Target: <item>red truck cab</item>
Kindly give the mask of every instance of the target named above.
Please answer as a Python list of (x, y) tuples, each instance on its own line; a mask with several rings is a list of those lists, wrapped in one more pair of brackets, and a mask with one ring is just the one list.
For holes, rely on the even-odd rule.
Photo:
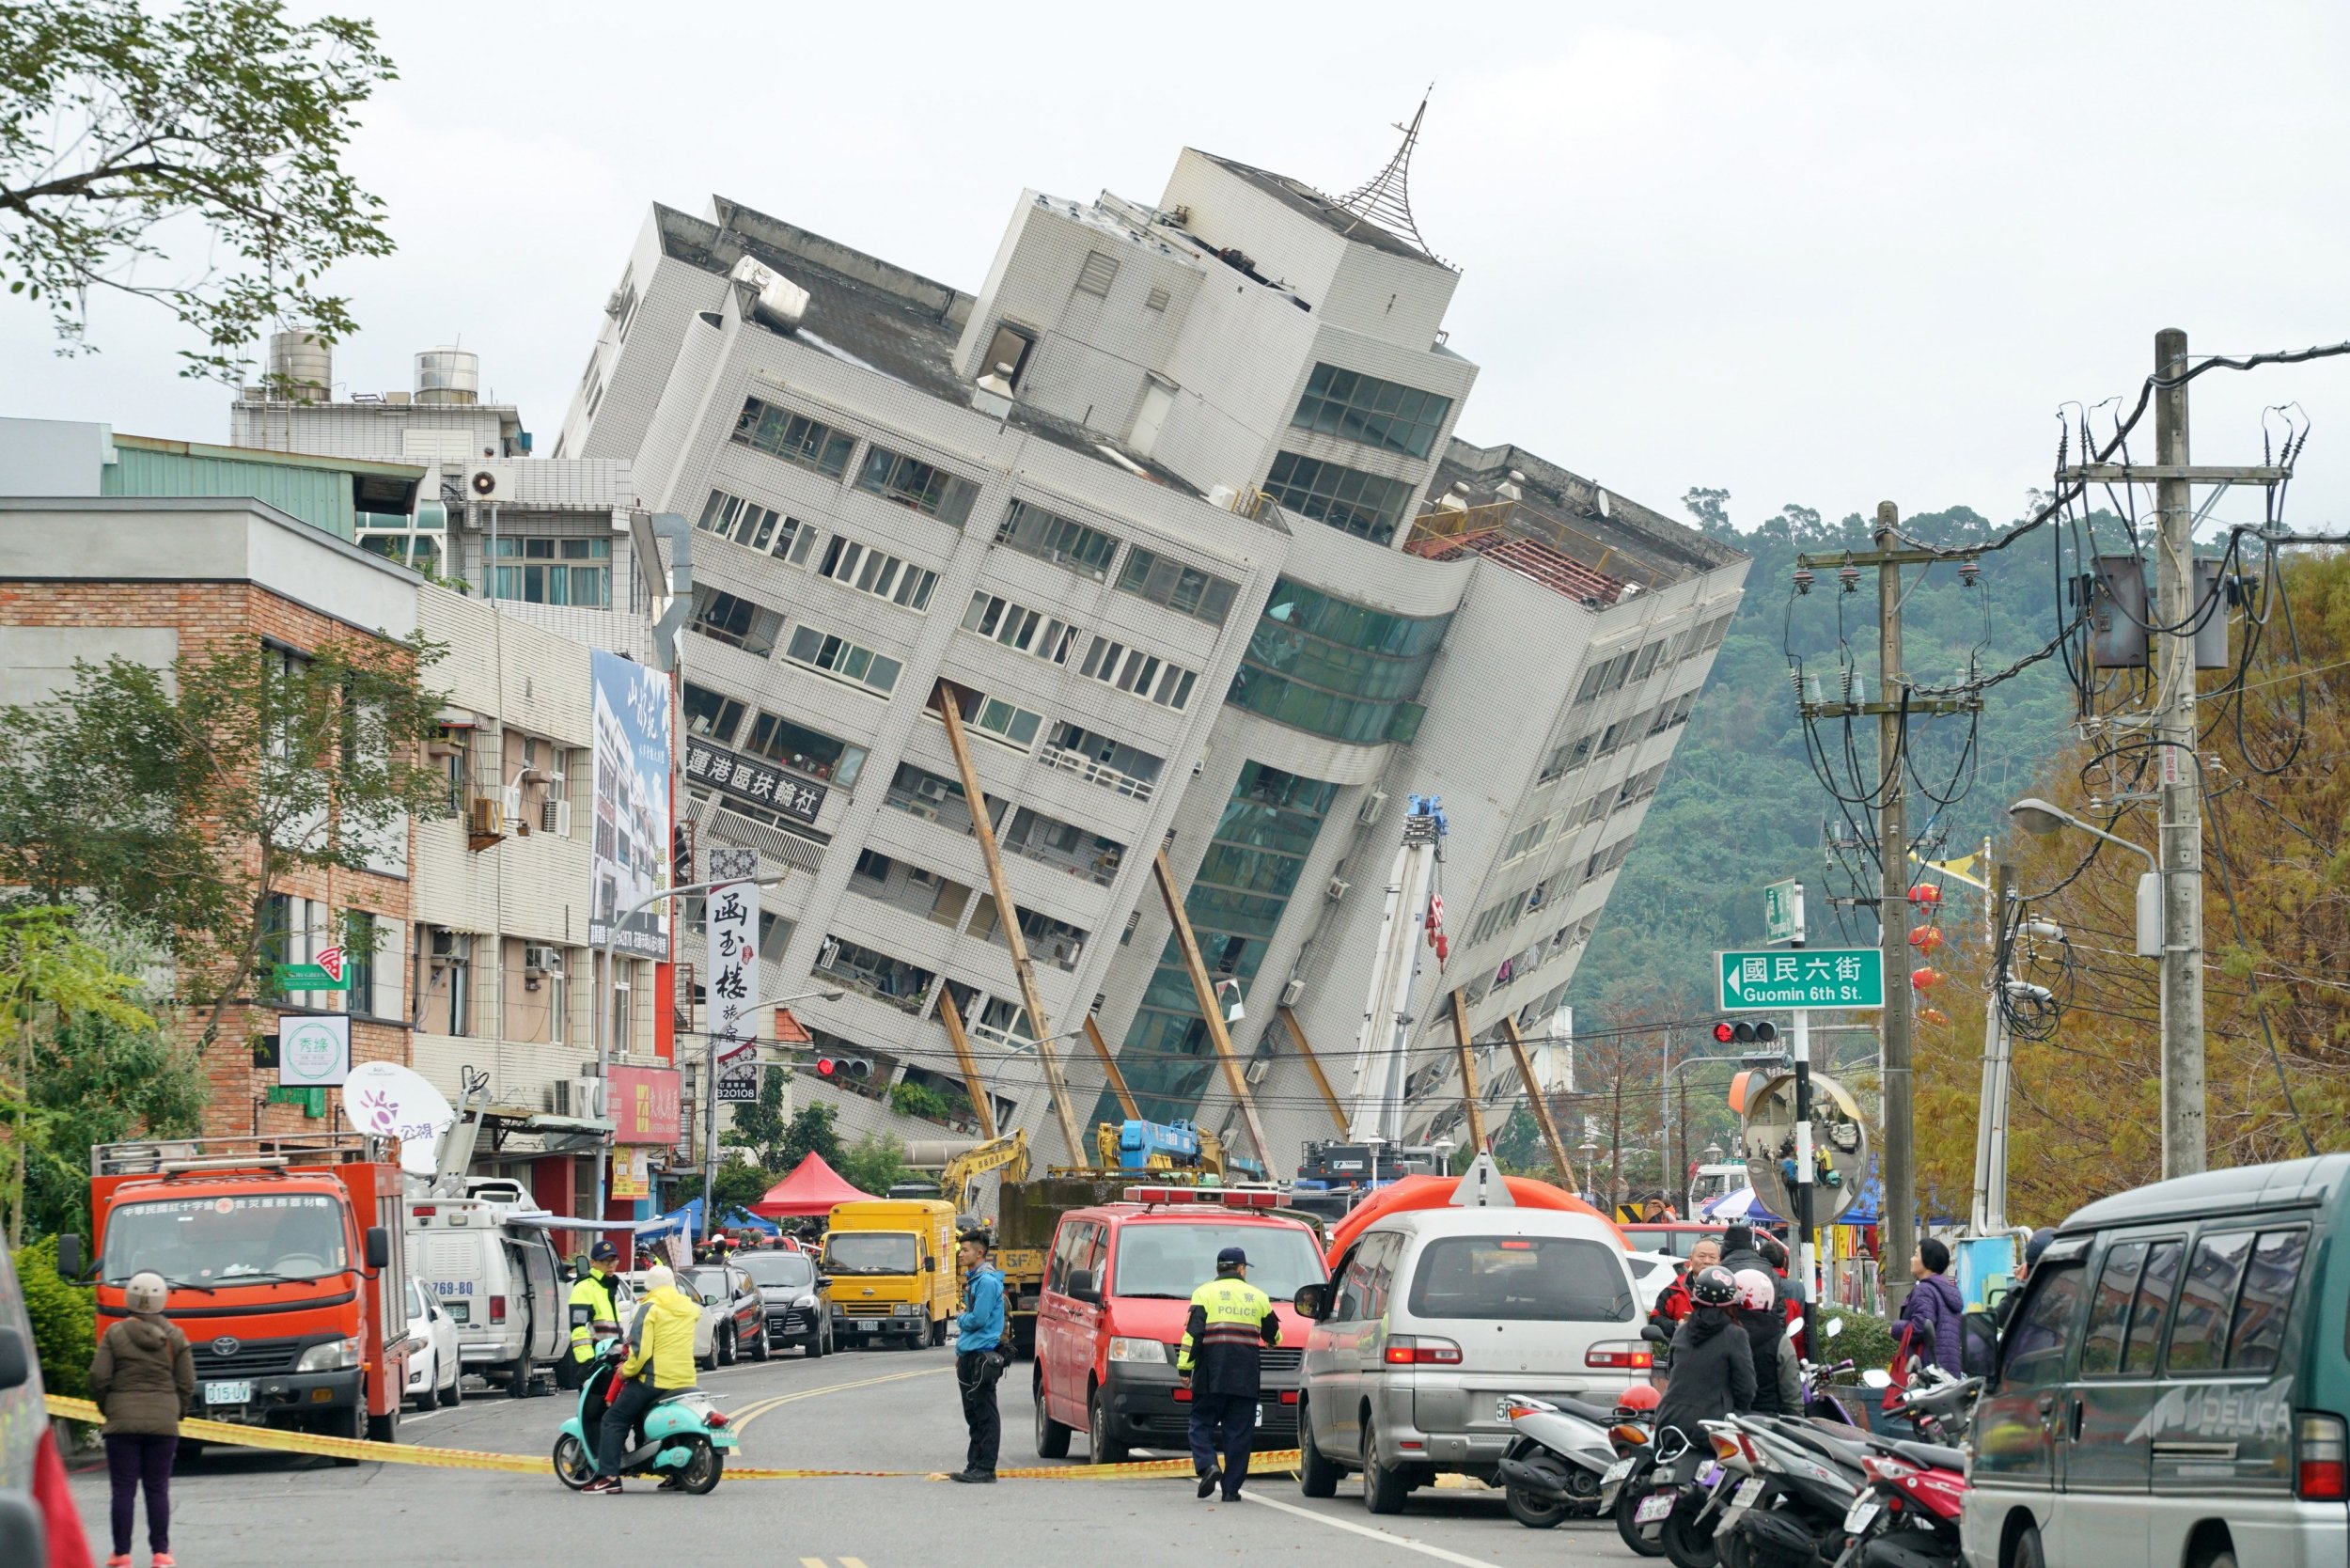
[(1086, 1432), (1092, 1463), (1121, 1463), (1136, 1447), (1182, 1450), (1187, 1448), (1190, 1389), (1176, 1377), (1176, 1360), (1194, 1290), (1214, 1277), (1216, 1253), (1236, 1245), (1248, 1254), (1250, 1280), (1272, 1299), (1280, 1325), (1280, 1344), (1262, 1354), (1263, 1395), (1259, 1410), (1259, 1446), (1285, 1448), (1295, 1440), (1299, 1367), (1309, 1325), (1290, 1304), (1298, 1288), (1326, 1280), (1326, 1266), (1316, 1231), (1301, 1219), (1272, 1212), (1280, 1196), (1270, 1189), (1155, 1188), (1128, 1188), (1130, 1200), (1074, 1209), (1061, 1216), (1047, 1258), (1038, 1310), (1034, 1382), (1037, 1452), (1044, 1458), (1064, 1457), (1073, 1432)]
[(91, 1156), (98, 1334), (124, 1316), (123, 1288), (133, 1274), (153, 1270), (167, 1281), (165, 1315), (188, 1335), (198, 1386), (189, 1413), (216, 1420), (302, 1429), (339, 1436), (395, 1440), (410, 1346), (402, 1218), (402, 1176), (393, 1141), (355, 1133), (154, 1141), (98, 1146)]

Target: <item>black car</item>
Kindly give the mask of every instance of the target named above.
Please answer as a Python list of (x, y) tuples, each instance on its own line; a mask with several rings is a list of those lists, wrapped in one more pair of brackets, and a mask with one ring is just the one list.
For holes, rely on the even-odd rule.
[(734, 1262), (757, 1284), (764, 1306), (766, 1342), (771, 1349), (797, 1346), (813, 1359), (833, 1350), (829, 1299), (830, 1278), (818, 1273), (812, 1256), (786, 1250), (763, 1250), (736, 1255)]

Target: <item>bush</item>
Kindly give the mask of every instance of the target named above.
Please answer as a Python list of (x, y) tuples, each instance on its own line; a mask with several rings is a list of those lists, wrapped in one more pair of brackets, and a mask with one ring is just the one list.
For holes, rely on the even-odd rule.
[(63, 1279), (56, 1272), (57, 1240), (53, 1236), (20, 1248), (12, 1255), (31, 1325), (44, 1386), (49, 1393), (78, 1398), (89, 1397), (88, 1368), (94, 1354), (94, 1291)]
[(948, 1119), (949, 1106), (947, 1096), (928, 1085), (903, 1079), (890, 1087), (889, 1097), (893, 1109), (901, 1115), (942, 1121)]
[(1830, 1320), (1842, 1319), (1843, 1327), (1833, 1341), (1825, 1339), (1813, 1359), (1835, 1362), (1850, 1359), (1856, 1370), (1887, 1367), (1892, 1358), (1899, 1333), (1887, 1321), (1849, 1308), (1823, 1307), (1816, 1313), (1823, 1336)]

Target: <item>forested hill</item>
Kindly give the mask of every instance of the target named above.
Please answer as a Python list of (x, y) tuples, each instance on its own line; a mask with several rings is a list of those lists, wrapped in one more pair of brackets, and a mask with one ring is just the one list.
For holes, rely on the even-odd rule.
[[(1794, 505), (1749, 532), (1731, 526), (1722, 492), (1692, 491), (1686, 502), (1703, 530), (1753, 555), (1741, 608), (1573, 984), (1578, 1032), (1648, 1019), (1700, 1017), (1711, 1011), (1713, 952), (1762, 941), (1763, 886), (1777, 879), (1802, 877), (1810, 896), (1812, 942), (1874, 943), (1875, 924), (1868, 911), (1844, 911), (1842, 932), (1820, 893), (1849, 893), (1859, 855), (1849, 850), (1833, 869), (1824, 845), (1826, 823), (1847, 840), (1854, 835), (1809, 759), (1785, 652), (1791, 639), (1835, 698), (1840, 640), (1876, 693), (1875, 570), (1866, 571), (1856, 594), (1843, 595), (1832, 571), (1791, 603), (1797, 553), (1871, 547), (1868, 522), (1857, 513), (1834, 524)], [(2067, 735), (2073, 698), (2060, 661), (2045, 660), (1992, 691), (1970, 757), (1966, 718), (1913, 721), (1916, 772), (1949, 806), (1911, 794), (1912, 834), (1937, 833), (1949, 855), (1967, 853)], [(1904, 666), (1918, 682), (1937, 682), (1965, 675), (1971, 655), (1988, 672), (2039, 648), (2053, 633), (2060, 615), (2047, 545), (2038, 538), (1983, 558), (1980, 583), (1967, 588), (1953, 566), (1935, 566), (1908, 596), (1904, 610)], [(1904, 519), (1906, 532), (1942, 546), (1993, 537), (1999, 529), (1965, 507)], [(1875, 766), (1875, 720), (1853, 726), (1853, 754), (1865, 778)], [(1837, 766), (1847, 766), (1843, 724), (1820, 728)]]

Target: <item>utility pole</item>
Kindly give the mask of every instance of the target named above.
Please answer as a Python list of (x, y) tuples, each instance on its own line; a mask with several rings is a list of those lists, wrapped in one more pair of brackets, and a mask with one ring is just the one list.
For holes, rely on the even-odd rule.
[[(2199, 1173), (2207, 1168), (2200, 778), (2197, 756), (2197, 663), (2193, 625), (2198, 594), (2194, 562), (2187, 386), (2157, 387), (2154, 396), (2157, 477), (2156, 605), (2156, 726), (2160, 773), (2158, 845), (2164, 916), (2160, 977), (2162, 1173), (2166, 1178)], [(2186, 368), (2186, 333), (2166, 328), (2155, 337), (2155, 376), (2175, 377)]]
[(2006, 1149), (2012, 1041), (2006, 1024), (2009, 934), (2013, 926), (2009, 908), (2012, 892), (2011, 870), (2003, 863), (1988, 867), (1987, 921), (1991, 970), (1984, 1030), (1984, 1055), (1980, 1095), (1978, 1139), (1970, 1231), (1974, 1236), (1988, 1236), (2006, 1231)]
[[(1916, 1246), (1910, 987), (1902, 981), (1908, 970), (1908, 844), (1904, 780), (1904, 729), (1908, 717), (1899, 708), (1903, 679), (1901, 560), (1887, 557), (1879, 564), (1880, 731), (1881, 804), (1878, 846), (1882, 872), (1880, 923), (1887, 985), (1883, 1016), (1884, 1219), (1879, 1261), (1890, 1309), (1906, 1297), (1907, 1264)], [(1880, 557), (1889, 557), (1895, 548), (1898, 510), (1893, 501), (1882, 501), (1877, 508), (1874, 540)]]
[(1625, 1192), (1622, 1177), (1622, 1099), (1624, 1070), (1622, 1052), (1625, 1046), (1620, 1039), (1617, 1045), (1612, 1098), (1609, 1190), (1607, 1195), (1608, 1217), (1612, 1220), (1620, 1214)]

